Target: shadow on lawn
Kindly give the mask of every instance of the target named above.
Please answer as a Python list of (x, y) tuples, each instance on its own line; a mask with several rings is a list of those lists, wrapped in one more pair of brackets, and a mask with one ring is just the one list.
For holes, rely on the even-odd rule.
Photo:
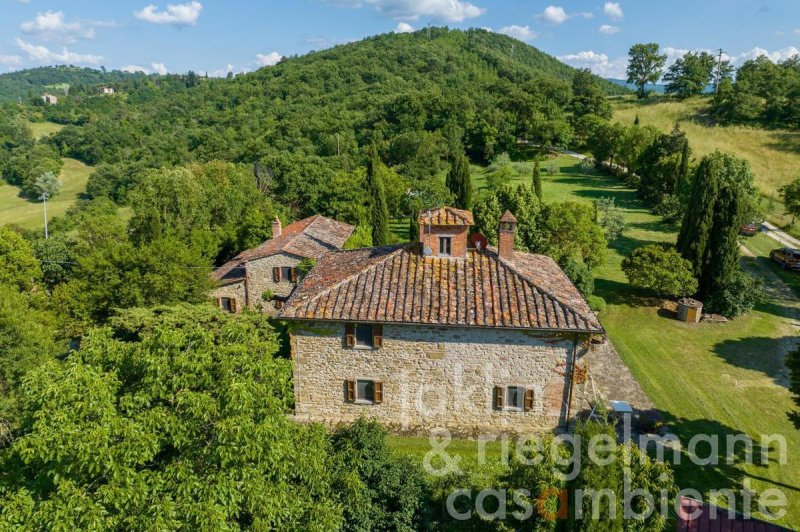
[[(675, 465), (672, 451), (666, 450), (665, 458), (674, 468), (677, 486), (681, 489), (697, 489), (703, 496), (704, 500), (708, 502), (709, 490), (731, 490), (737, 493), (743, 488), (744, 479), (750, 478), (762, 481), (782, 490), (800, 492), (800, 487), (778, 482), (757, 474), (758, 471), (765, 471), (771, 464), (780, 465), (780, 450), (777, 443), (771, 442), (764, 448), (761, 436), (757, 436), (752, 440), (750, 449), (742, 440), (729, 442), (728, 438), (739, 436), (741, 432), (716, 420), (706, 419), (686, 419), (667, 412), (660, 412), (673, 433), (680, 439), (680, 463)], [(698, 435), (708, 436), (719, 443), (712, 448), (707, 438), (696, 438), (697, 444), (690, 447), (690, 442)], [(743, 501), (741, 496), (737, 496), (737, 511), (743, 511)], [(750, 511), (757, 511), (757, 497), (754, 498)], [(697, 464), (698, 458), (712, 461), (707, 465)], [(744, 466), (756, 468), (756, 471), (746, 471)], [(695, 460), (693, 462), (690, 450), (694, 451)]]
[(727, 362), (735, 366), (764, 373), (780, 386), (789, 387), (789, 374), (784, 362), (786, 353), (796, 345), (797, 338), (793, 336), (787, 336), (778, 338), (762, 337), (751, 337), (727, 340), (717, 343), (714, 347), (713, 351)]

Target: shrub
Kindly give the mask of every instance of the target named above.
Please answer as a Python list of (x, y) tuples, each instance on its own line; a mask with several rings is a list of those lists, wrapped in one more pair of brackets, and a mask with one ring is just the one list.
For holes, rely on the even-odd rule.
[(685, 200), (678, 195), (674, 194), (665, 194), (661, 201), (653, 210), (654, 213), (662, 217), (663, 221), (669, 223), (675, 223), (679, 221), (683, 218), (686, 208)]
[(427, 487), (421, 470), (406, 457), (396, 457), (391, 454), (387, 444), (386, 431), (376, 422), (361, 418), (351, 425), (340, 429), (332, 437), (332, 444), (337, 453), (343, 479), (349, 477), (345, 508), (345, 530), (411, 530), (424, 528), (425, 520), (424, 504), (427, 499)]
[(564, 272), (584, 297), (588, 298), (593, 295), (594, 287), (594, 278), (591, 271), (588, 267), (582, 260), (573, 258), (567, 258), (563, 263), (562, 268)]
[(721, 314), (727, 317), (735, 317), (747, 313), (754, 307), (756, 303), (763, 299), (764, 293), (763, 282), (740, 269), (733, 274), (728, 282), (724, 284), (722, 288), (709, 295), (706, 301), (706, 309), (712, 312)]
[(624, 231), (626, 227), (625, 219), (621, 210), (615, 206), (614, 198), (601, 198), (595, 202), (596, 210), (596, 214), (597, 222), (603, 230), (607, 240), (612, 241), (619, 237)]
[(608, 307), (605, 301), (602, 297), (595, 295), (591, 295), (586, 298), (586, 300), (590, 308), (590, 309), (597, 313), (603, 312)]
[(650, 290), (661, 296), (679, 297), (693, 294), (697, 289), (697, 281), (693, 276), (690, 262), (682, 258), (671, 245), (663, 244), (653, 244), (636, 249), (622, 261), (622, 268), (631, 284)]

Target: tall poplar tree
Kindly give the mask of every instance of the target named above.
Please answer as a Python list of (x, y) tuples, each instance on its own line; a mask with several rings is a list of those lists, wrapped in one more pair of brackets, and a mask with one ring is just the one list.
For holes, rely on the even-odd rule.
[(381, 163), (377, 153), (377, 149), (373, 144), (370, 149), (367, 165), (367, 184), (370, 195), (370, 207), (372, 227), (372, 242), (374, 246), (381, 246), (389, 243), (389, 217), (388, 208), (386, 200), (385, 189), (380, 170)]

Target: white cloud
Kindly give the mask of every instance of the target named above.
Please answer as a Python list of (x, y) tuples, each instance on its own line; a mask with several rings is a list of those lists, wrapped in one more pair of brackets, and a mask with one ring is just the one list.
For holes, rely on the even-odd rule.
[(148, 22), (156, 24), (170, 24), (176, 26), (182, 26), (195, 25), (203, 7), (200, 2), (194, 0), (184, 4), (171, 4), (167, 5), (166, 9), (162, 10), (157, 6), (151, 4), (140, 10), (134, 12), (134, 16), (139, 19)]
[(551, 6), (546, 7), (540, 17), (553, 24), (560, 24), (568, 19), (568, 15), (562, 7), (550, 5)]
[(800, 35), (800, 28), (796, 29), (795, 28), (794, 32), (796, 35)]
[(93, 39), (95, 35), (94, 27), (113, 27), (117, 25), (112, 21), (67, 21), (63, 12), (47, 11), (38, 13), (34, 19), (20, 24), (20, 30), (24, 33), (45, 40), (62, 42), (68, 44), (74, 43), (79, 39)]
[(529, 41), (537, 38), (537, 34), (533, 31), (532, 31), (528, 25), (522, 26), (516, 25), (504, 26), (499, 31), (499, 33), (507, 35), (521, 41)]
[(590, 19), (595, 16), (590, 12), (567, 13), (563, 7), (551, 5), (546, 7), (542, 13), (536, 16), (536, 18), (545, 20), (545, 21), (555, 25), (561, 24), (571, 18), (579, 17), (581, 18)]
[(122, 67), (120, 70), (124, 72), (133, 73), (141, 72), (146, 74), (150, 74), (150, 70), (144, 67), (137, 65), (129, 65)]
[(396, 33), (409, 33), (414, 31), (414, 29), (409, 23), (405, 22), (399, 22), (396, 27), (394, 31)]
[(556, 57), (561, 61), (578, 68), (589, 68), (593, 73), (602, 77), (622, 79), (626, 78), (626, 71), (628, 60), (627, 56), (622, 56), (612, 60), (605, 54), (592, 51), (582, 51), (577, 53), (563, 55)]
[(605, 14), (613, 19), (621, 19), (625, 16), (619, 2), (606, 2), (603, 9)]
[(157, 62), (153, 62), (152, 64), (151, 62), (151, 67), (154, 72), (160, 75), (166, 75), (168, 72), (168, 70), (164, 63)]
[(99, 55), (87, 54), (82, 54), (70, 51), (64, 46), (60, 52), (52, 51), (45, 46), (32, 44), (17, 38), (16, 43), (19, 48), (26, 53), (31, 60), (44, 63), (96, 64), (101, 62), (103, 57)]
[(274, 51), (267, 54), (256, 54), (256, 59), (257, 63), (261, 66), (272, 66), (276, 64), (281, 60), (283, 56), (277, 51)]
[(460, 22), (483, 15), (487, 10), (467, 1), (461, 0), (326, 0), (335, 5), (358, 8), (365, 6), (370, 6), (377, 10), (380, 14), (397, 20), (414, 21), (424, 18), (431, 18), (446, 22)]
[(0, 65), (11, 66), (20, 65), (23, 59), (18, 55), (0, 55)]
[[(776, 62), (788, 59), (796, 55), (800, 54), (800, 50), (793, 46), (792, 46), (781, 49), (777, 50), (771, 52), (765, 49), (758, 47), (729, 58), (734, 64), (739, 64), (745, 61), (755, 59), (763, 55), (773, 62)], [(724, 54), (722, 59), (729, 59)]]
[(620, 27), (604, 24), (599, 27), (599, 32), (608, 35), (612, 35), (617, 33), (620, 31)]

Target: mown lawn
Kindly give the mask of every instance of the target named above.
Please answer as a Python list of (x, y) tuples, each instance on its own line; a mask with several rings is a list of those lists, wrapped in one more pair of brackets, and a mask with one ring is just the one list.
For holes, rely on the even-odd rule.
[[(31, 201), (20, 196), (19, 188), (0, 182), (0, 225), (16, 224), (22, 227), (32, 229), (44, 227), (43, 205), (40, 201)], [(93, 169), (81, 162), (74, 159), (64, 158), (64, 165), (59, 176), (62, 184), (60, 192), (51, 200), (47, 201), (47, 208), (48, 220), (65, 213), (85, 191), (88, 178)]]
[[(687, 324), (679, 322), (630, 287), (620, 267), (622, 258), (633, 249), (651, 242), (674, 241), (677, 228), (663, 223), (640, 203), (634, 191), (623, 186), (616, 180), (582, 168), (579, 162), (569, 157), (558, 157), (559, 175), (543, 175), (544, 201), (572, 200), (589, 202), (600, 197), (613, 197), (625, 213), (629, 227), (621, 237), (610, 245), (605, 266), (597, 272), (597, 293), (606, 299), (608, 307), (601, 315), (601, 320), (623, 359), (686, 447), (692, 436), (701, 433), (721, 438), (719, 465), (703, 467), (690, 464), (685, 453), (675, 471), (681, 488), (694, 488), (707, 495), (709, 489), (739, 489), (746, 485), (757, 492), (770, 488), (782, 489), (789, 501), (788, 514), (779, 522), (788, 525), (800, 526), (800, 466), (796, 451), (800, 446), (800, 434), (787, 420), (786, 413), (792, 406), (782, 354), (796, 338), (797, 331), (790, 317), (798, 311), (797, 297), (772, 291), (769, 299), (748, 316), (723, 324)], [(758, 441), (762, 434), (781, 434), (786, 437), (789, 462), (784, 465), (778, 464), (774, 452), (766, 465), (745, 465), (741, 459), (730, 465), (725, 464), (725, 436), (746, 433)], [(773, 246), (761, 235), (746, 241), (755, 257), (746, 259), (746, 266), (764, 277), (770, 286), (785, 289), (773, 269), (763, 258)], [(426, 439), (393, 438), (392, 445), (397, 451), (422, 457), (431, 447)], [(530, 178), (528, 172), (519, 174), (518, 181), (528, 183)], [(474, 169), (473, 180), (480, 183), (479, 169)], [(453, 447), (460, 455), (463, 447)]]
[(749, 161), (755, 175), (757, 185), (764, 196), (769, 219), (784, 227), (789, 220), (784, 214), (779, 191), (780, 187), (800, 177), (800, 131), (771, 130), (742, 126), (724, 126), (714, 125), (707, 113), (709, 102), (708, 97), (695, 97), (681, 101), (657, 96), (638, 103), (634, 97), (614, 99), (614, 120), (631, 125), (638, 114), (641, 125), (652, 125), (669, 132), (677, 121), (688, 136), (694, 157), (699, 158), (716, 150), (730, 152)]

